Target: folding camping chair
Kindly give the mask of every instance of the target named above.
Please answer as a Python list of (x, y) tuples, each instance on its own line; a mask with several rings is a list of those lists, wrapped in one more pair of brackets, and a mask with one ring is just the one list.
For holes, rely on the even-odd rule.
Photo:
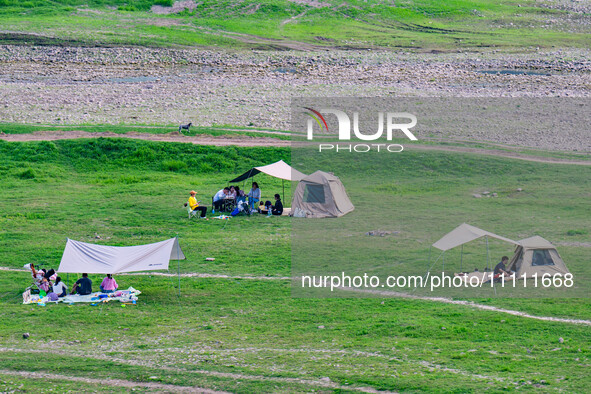
[(226, 198), (224, 202), (224, 211), (227, 212), (232, 212), (237, 206), (237, 204), (236, 199), (232, 198)]
[[(231, 212), (236, 208), (237, 204), (236, 199), (232, 198), (225, 198), (224, 200), (223, 198), (221, 205), (219, 209), (219, 212)], [(212, 207), (215, 207), (215, 204), (212, 196)]]
[(192, 217), (197, 217), (197, 214), (200, 212), (192, 210), (190, 205), (187, 204), (187, 208), (189, 221)]

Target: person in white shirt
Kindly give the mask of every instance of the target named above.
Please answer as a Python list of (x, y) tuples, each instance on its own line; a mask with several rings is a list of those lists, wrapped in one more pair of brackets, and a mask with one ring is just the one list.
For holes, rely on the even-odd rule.
[(53, 286), (53, 292), (57, 294), (59, 298), (60, 297), (63, 297), (67, 295), (67, 286), (62, 282), (61, 277), (57, 276), (55, 283)]
[(215, 194), (213, 198), (213, 209), (215, 209), (220, 210), (224, 203), (225, 198), (228, 196), (229, 192), (229, 187), (224, 187), (226, 188), (222, 189)]

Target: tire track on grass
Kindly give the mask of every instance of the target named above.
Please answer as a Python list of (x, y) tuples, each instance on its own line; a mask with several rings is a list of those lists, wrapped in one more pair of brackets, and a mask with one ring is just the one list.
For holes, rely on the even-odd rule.
[[(226, 353), (257, 353), (261, 352), (280, 353), (297, 353), (343, 355), (349, 356), (371, 358), (378, 358), (422, 367), (431, 372), (443, 372), (473, 378), (491, 381), (506, 382), (507, 378), (474, 373), (459, 369), (451, 368), (421, 360), (413, 360), (391, 356), (375, 352), (370, 352), (355, 350), (350, 351), (346, 350), (297, 348), (287, 349), (247, 347), (243, 348), (221, 349), (215, 350), (211, 349), (195, 350), (188, 353), (217, 353), (221, 354)], [(116, 357), (110, 357), (93, 354), (89, 355), (79, 352), (57, 351), (58, 354), (69, 356), (75, 355), (79, 357), (91, 358), (103, 361), (107, 361), (136, 366), (155, 368), (177, 373), (190, 373), (207, 375), (224, 378), (270, 381), (318, 386), (326, 388), (358, 391), (366, 393), (392, 393), (388, 391), (377, 390), (371, 387), (342, 386), (325, 378), (314, 380), (298, 378), (287, 378), (257, 375), (247, 375), (240, 373), (233, 373), (199, 370), (186, 370), (159, 364), (157, 365), (148, 361), (124, 359)], [(11, 352), (56, 353), (55, 350), (45, 349), (32, 349), (0, 348), (0, 352)], [(186, 349), (164, 349), (168, 351), (174, 350), (186, 352)]]
[(106, 378), (102, 379), (89, 378), (49, 373), (25, 371), (0, 370), (0, 375), (5, 375), (36, 379), (52, 379), (91, 384), (95, 384), (101, 386), (107, 385), (107, 386), (131, 388), (140, 387), (150, 389), (164, 390), (167, 392), (185, 392), (209, 394), (229, 394), (229, 392), (206, 389), (198, 387), (181, 386), (152, 382), (138, 382), (120, 379), (110, 379)]
[[(396, 394), (391, 391), (378, 390), (371, 387), (350, 386), (342, 385), (324, 378), (317, 380), (298, 378), (279, 377), (258, 375), (252, 375), (240, 373), (223, 372), (202, 370), (187, 370), (146, 362), (131, 360), (126, 360), (113, 357), (108, 357), (95, 354), (90, 355), (73, 352), (69, 352), (40, 349), (30, 349), (0, 348), (0, 352), (58, 354), (71, 356), (76, 355), (91, 359), (114, 362), (134, 366), (140, 366), (154, 368), (164, 371), (179, 373), (186, 373), (238, 380), (263, 381), (281, 383), (288, 383), (339, 390), (355, 391), (372, 394)], [(44, 377), (60, 378), (60, 375), (23, 371), (8, 371), (8, 372), (28, 374), (40, 374)], [(192, 387), (161, 384), (161, 385), (168, 386), (175, 391), (181, 392), (186, 389), (193, 390)], [(106, 381), (128, 383), (135, 383), (137, 382), (115, 379), (106, 379)], [(219, 393), (211, 390), (196, 388), (197, 392), (212, 393)], [(87, 378), (77, 377), (69, 377), (78, 381), (87, 382)], [(142, 382), (135, 386), (158, 384), (160, 383)], [(102, 379), (92, 379), (99, 383), (103, 381)]]
[[(290, 348), (286, 349), (248, 347), (244, 348), (218, 349), (213, 352), (221, 354), (226, 353), (230, 354), (243, 353), (257, 353), (261, 352), (280, 353), (296, 353), (319, 354), (344, 355), (349, 356), (371, 358), (380, 358), (389, 361), (395, 361), (403, 363), (419, 365), (429, 370), (429, 372), (438, 371), (451, 373), (469, 377), (487, 380), (495, 380), (501, 382), (507, 381), (505, 378), (474, 373), (458, 369), (446, 367), (426, 361), (418, 360), (414, 360), (387, 355), (377, 352), (370, 352), (359, 350), (324, 349), (302, 348)], [(212, 349), (192, 349), (187, 352), (190, 353), (203, 354), (212, 352)], [(168, 347), (166, 350), (175, 350)], [(184, 349), (177, 349), (178, 351), (182, 350), (186, 352)]]

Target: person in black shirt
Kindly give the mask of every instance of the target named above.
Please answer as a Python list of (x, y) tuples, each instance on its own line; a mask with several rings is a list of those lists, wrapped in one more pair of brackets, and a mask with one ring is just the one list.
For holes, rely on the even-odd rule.
[(81, 278), (74, 284), (71, 294), (73, 294), (77, 293), (81, 295), (87, 295), (92, 293), (92, 281), (88, 278), (88, 274), (87, 273), (83, 273)]
[(493, 274), (494, 274), (495, 278), (499, 277), (503, 275), (506, 276), (510, 276), (510, 274), (506, 269), (506, 265), (508, 261), (509, 260), (507, 256), (503, 256), (501, 262), (500, 262), (495, 266)]
[(283, 211), (283, 207), (282, 203), (280, 199), (280, 195), (279, 194), (275, 194), (275, 204), (276, 205), (272, 206), (272, 214), (275, 215), (279, 216), (282, 215)]

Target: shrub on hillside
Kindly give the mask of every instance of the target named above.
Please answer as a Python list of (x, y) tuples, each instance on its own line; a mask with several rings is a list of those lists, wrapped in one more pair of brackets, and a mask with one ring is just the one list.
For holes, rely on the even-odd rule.
[(178, 160), (164, 160), (162, 163), (162, 169), (166, 171), (178, 172), (179, 171), (184, 169), (188, 166), (185, 162)]
[(27, 169), (23, 171), (18, 173), (17, 176), (22, 179), (33, 179), (36, 177), (35, 173), (32, 168), (27, 168)]

